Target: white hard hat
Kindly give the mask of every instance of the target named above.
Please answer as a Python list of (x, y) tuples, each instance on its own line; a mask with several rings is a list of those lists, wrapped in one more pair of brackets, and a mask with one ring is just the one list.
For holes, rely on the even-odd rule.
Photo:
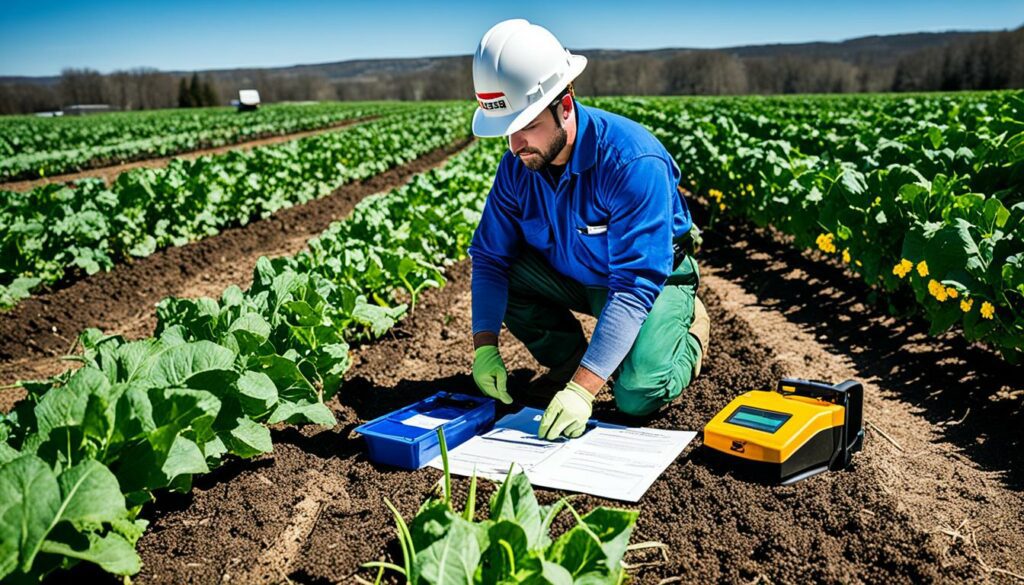
[(585, 69), (587, 58), (569, 53), (547, 29), (522, 19), (511, 19), (496, 24), (482, 38), (474, 56), (473, 77), (476, 95), (479, 106), (473, 117), (472, 128), (474, 135), (482, 137), (507, 136), (519, 130), (535, 118), (574, 79)]

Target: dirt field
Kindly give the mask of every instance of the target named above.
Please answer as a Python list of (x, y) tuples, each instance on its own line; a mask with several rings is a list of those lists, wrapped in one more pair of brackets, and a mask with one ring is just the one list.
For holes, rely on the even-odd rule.
[[(633, 542), (658, 541), (669, 545), (668, 562), (636, 571), (638, 583), (657, 583), (674, 576), (685, 582), (919, 582), (1000, 581), (1005, 575), (987, 572), (984, 566), (1020, 571), (1022, 499), (991, 473), (951, 456), (955, 449), (916, 435), (931, 426), (873, 389), (867, 416), (902, 446), (903, 453), (874, 431), (851, 471), (826, 475), (792, 487), (770, 487), (739, 481), (707, 460), (696, 441), (640, 501), (641, 516)], [(231, 464), (201, 482), (191, 495), (165, 498), (153, 512), (154, 526), (140, 543), (145, 567), (138, 583), (271, 582), (350, 583), (362, 562), (396, 554), (392, 524), (382, 498), (392, 499), (409, 518), (441, 474), (430, 469), (409, 473), (371, 465), (352, 430), (357, 424), (441, 389), (471, 393), (469, 265), (461, 264), (451, 271), (449, 288), (432, 293), (392, 338), (358, 349), (359, 359), (333, 408), (340, 422), (338, 429), (282, 429), (275, 432), (275, 453), (258, 461)], [(702, 292), (713, 319), (712, 350), (704, 372), (679, 403), (661, 417), (645, 423), (656, 427), (698, 429), (739, 390), (767, 386), (787, 373), (823, 377), (838, 373), (811, 336), (778, 346), (766, 344), (757, 329), (782, 323), (736, 313), (744, 291), (709, 273)], [(506, 338), (504, 351), (515, 381), (525, 383), (536, 367), (522, 346)], [(596, 409), (596, 417), (620, 422), (607, 399)], [(580, 509), (617, 503), (586, 496), (576, 501)], [(777, 358), (782, 352), (800, 357), (800, 368)], [(560, 493), (538, 490), (544, 503), (556, 499)], [(463, 497), (469, 480), (456, 479), (456, 492)], [(645, 555), (631, 561), (657, 560)]]
[[(711, 346), (702, 375), (673, 406), (652, 421), (625, 421), (616, 415), (606, 393), (594, 416), (608, 421), (698, 430), (739, 391), (772, 386), (783, 375), (835, 380), (854, 377), (866, 383), (868, 436), (851, 470), (823, 475), (787, 488), (745, 482), (707, 458), (698, 438), (643, 497), (633, 542), (657, 541), (668, 545), (667, 560), (650, 554), (629, 555), (627, 562), (652, 562), (632, 572), (637, 583), (710, 582), (1017, 582), (1024, 579), (1024, 475), (1021, 464), (1022, 372), (954, 336), (928, 338), (922, 326), (894, 319), (861, 302), (868, 292), (837, 267), (800, 254), (774, 236), (743, 225), (717, 225), (699, 256), (702, 272), (701, 294), (713, 319)], [(399, 554), (384, 496), (410, 518), (440, 476), (438, 471), (401, 472), (371, 464), (352, 429), (360, 423), (439, 390), (475, 392), (471, 377), (469, 263), (452, 266), (447, 288), (426, 292), (413, 315), (382, 340), (356, 348), (357, 359), (338, 397), (330, 404), (340, 423), (334, 429), (281, 427), (274, 431), (275, 452), (254, 461), (232, 461), (198, 481), (190, 495), (165, 493), (142, 514), (153, 523), (139, 544), (144, 566), (134, 583), (354, 583), (356, 575), (373, 579), (360, 563)], [(258, 255), (292, 253), (333, 219), (342, 217), (365, 194), (396, 185), (413, 171), (437, 164), (446, 154), (437, 153), (371, 186), (361, 185), (257, 223), (189, 246), (169, 250), (32, 300), (0, 318), (0, 371), (4, 384), (20, 377), (53, 373), (70, 337), (83, 326), (100, 326), (136, 338), (150, 333), (153, 325), (152, 305), (163, 296), (217, 294), (230, 282), (245, 284)], [(501, 340), (515, 390), (538, 371), (525, 349), (506, 333)], [(619, 504), (585, 495), (574, 502), (578, 509)], [(106, 578), (84, 569), (59, 579)], [(556, 499), (561, 493), (538, 489), (542, 503)], [(455, 490), (462, 496), (469, 481), (458, 477)], [(8, 403), (16, 393), (2, 390)], [(484, 485), (480, 501), (493, 489)]]

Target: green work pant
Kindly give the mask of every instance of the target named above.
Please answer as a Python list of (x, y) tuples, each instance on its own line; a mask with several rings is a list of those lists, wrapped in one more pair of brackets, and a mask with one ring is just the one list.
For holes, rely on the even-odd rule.
[[(702, 351), (697, 338), (688, 331), (693, 320), (695, 297), (699, 282), (698, 268), (695, 260), (688, 254), (671, 275), (657, 298), (630, 351), (614, 374), (613, 394), (619, 411), (638, 416), (650, 414), (675, 399), (694, 379), (694, 370)], [(527, 248), (510, 268), (508, 304), (504, 320), (510, 332), (523, 343), (541, 365), (551, 368), (561, 366), (574, 356), (581, 355), (587, 344), (581, 325), (570, 311), (599, 316), (608, 299), (608, 288), (588, 287), (557, 272), (534, 250)]]

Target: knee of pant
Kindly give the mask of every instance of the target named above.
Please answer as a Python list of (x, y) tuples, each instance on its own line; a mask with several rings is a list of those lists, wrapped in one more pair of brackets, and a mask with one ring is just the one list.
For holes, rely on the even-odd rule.
[(620, 393), (624, 396), (633, 396), (656, 397), (669, 394), (673, 383), (673, 369), (662, 364), (644, 364), (634, 356), (630, 356), (631, 358), (622, 365), (615, 380), (616, 397)]
[(642, 387), (632, 386), (626, 380), (620, 379), (615, 382), (613, 391), (617, 409), (622, 413), (633, 416), (645, 416), (655, 411), (665, 404), (671, 401), (672, 394), (669, 382), (659, 385)]
[(648, 400), (642, 400), (637, 397), (616, 393), (615, 396), (616, 406), (619, 411), (627, 415), (639, 417), (647, 415), (655, 411), (660, 407), (662, 403)]

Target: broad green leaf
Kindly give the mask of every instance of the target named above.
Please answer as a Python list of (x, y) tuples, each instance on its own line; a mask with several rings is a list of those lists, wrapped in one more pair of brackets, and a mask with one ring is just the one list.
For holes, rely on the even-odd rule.
[(150, 390), (148, 394), (152, 408), (153, 421), (157, 427), (166, 427), (178, 430), (189, 428), (194, 429), (208, 427), (216, 416), (220, 408), (221, 402), (218, 398), (208, 391), (176, 388)]
[(161, 340), (152, 338), (144, 340), (130, 342), (122, 345), (118, 349), (119, 360), (122, 366), (121, 381), (126, 382), (134, 381), (140, 372), (150, 367), (148, 363), (168, 347)]
[[(100, 526), (127, 518), (128, 512), (116, 478), (105, 466), (95, 461), (87, 461), (69, 469), (56, 478), (44, 461), (27, 454), (0, 467), (0, 578), (17, 570), (30, 574), (37, 554), (41, 550), (74, 558), (89, 560), (122, 571), (138, 572), (137, 558), (130, 544), (127, 549), (136, 562), (133, 566), (115, 558), (103, 543), (106, 539), (93, 532)], [(63, 548), (62, 544), (44, 540), (52, 534), (77, 534), (72, 527), (55, 532), (63, 521), (86, 532), (75, 540), (97, 542), (91, 553)]]
[(169, 483), (179, 476), (205, 473), (209, 471), (204, 455), (196, 443), (178, 434), (173, 440), (167, 452), (160, 470)]
[(255, 313), (245, 313), (238, 317), (230, 326), (228, 330), (235, 339), (240, 351), (244, 353), (251, 353), (255, 352), (258, 346), (267, 341), (271, 333), (271, 326), (259, 315)]
[(35, 555), (59, 513), (62, 504), (59, 483), (47, 464), (34, 455), (24, 455), (0, 466), (0, 579), (20, 568), (25, 573), (30, 569)]
[(409, 530), (415, 550), (423, 550), (445, 535), (455, 515), (444, 501), (431, 499), (424, 503), (413, 520), (409, 524)]
[(289, 324), (293, 326), (304, 327), (311, 327), (319, 325), (323, 322), (323, 316), (321, 311), (318, 311), (304, 301), (291, 301), (283, 304), (282, 308), (287, 315)]
[(255, 417), (261, 417), (271, 410), (278, 401), (278, 391), (272, 379), (263, 372), (247, 371), (239, 377), (237, 384), (238, 397), (243, 410), (247, 415)]
[(73, 559), (95, 563), (107, 572), (117, 575), (133, 575), (141, 569), (141, 561), (132, 543), (119, 534), (111, 533), (102, 536), (90, 531), (71, 542), (60, 542), (53, 540), (45, 540), (40, 550), (47, 553), (65, 556)]
[(226, 443), (231, 452), (243, 458), (249, 458), (264, 453), (273, 451), (270, 429), (246, 417), (242, 417), (237, 420), (237, 425), (228, 432), (229, 439)]
[(330, 409), (322, 403), (316, 402), (291, 402), (281, 401), (267, 420), (267, 424), (274, 424), (282, 422), (293, 424), (309, 423), (332, 427), (336, 425), (337, 421)]
[(526, 535), (528, 545), (531, 549), (540, 545), (543, 535), (543, 520), (540, 507), (534, 494), (533, 489), (526, 475), (522, 473), (514, 473), (506, 480), (492, 497), (490, 503), (491, 519), (496, 520), (509, 520), (518, 524), (523, 530)]
[(170, 387), (184, 384), (188, 378), (198, 373), (210, 370), (226, 370), (231, 368), (236, 355), (225, 347), (204, 340), (171, 347), (160, 354), (147, 376), (150, 382), (157, 387)]
[(529, 550), (526, 534), (521, 526), (509, 520), (499, 520), (488, 528), (488, 547), (483, 553), (481, 561), (483, 566), (482, 577), (484, 583), (497, 583), (507, 579), (514, 578), (519, 571), (525, 568)]
[(415, 561), (419, 575), (430, 583), (440, 585), (472, 585), (481, 554), (474, 527), (470, 523), (455, 516), (445, 535), (425, 549), (417, 552)]
[(591, 572), (608, 572), (612, 569), (606, 562), (606, 557), (601, 547), (601, 543), (590, 533), (588, 528), (582, 525), (577, 525), (562, 535), (550, 545), (545, 555), (547, 559), (560, 565), (569, 571), (574, 579)]
[(638, 511), (614, 509), (603, 507), (599, 507), (592, 510), (581, 519), (598, 538), (605, 555), (607, 564), (611, 567), (618, 567), (620, 561), (625, 553), (631, 535), (639, 514)]
[(127, 514), (125, 501), (116, 478), (106, 466), (94, 460), (89, 460), (68, 469), (58, 477), (63, 502), (59, 520), (66, 520), (74, 523), (85, 522), (94, 524), (113, 521)]
[(277, 389), (279, 401), (283, 403), (287, 402), (304, 403), (319, 402), (316, 390), (299, 368), (296, 363), (287, 357), (274, 355), (261, 359), (260, 371), (272, 380)]
[(64, 387), (50, 389), (35, 408), (39, 433), (46, 436), (54, 429), (60, 427), (74, 427), (82, 424), (90, 395), (96, 393), (105, 393), (109, 387), (108, 379), (100, 371), (87, 367), (75, 372)]
[(403, 304), (393, 308), (389, 308), (370, 304), (364, 302), (357, 304), (353, 312), (352, 317), (356, 322), (368, 328), (374, 338), (380, 337), (387, 331), (392, 328), (399, 318), (404, 315), (407, 307)]
[(913, 204), (917, 198), (923, 195), (926, 195), (930, 192), (928, 188), (919, 184), (913, 183), (915, 184), (906, 184), (899, 188), (899, 197), (908, 203)]
[(570, 572), (575, 580), (592, 573), (595, 582), (602, 582), (609, 576), (616, 576), (620, 570), (619, 562), (623, 556), (638, 514), (634, 511), (618, 510), (603, 508), (596, 508), (582, 518), (582, 522), (568, 531), (551, 544), (546, 553), (546, 558), (563, 566)]
[(0, 440), (0, 466), (15, 459), (20, 456), (19, 451), (8, 445), (8, 444)]
[(999, 199), (993, 197), (986, 199), (983, 214), (984, 215), (985, 229), (987, 230), (991, 227), (999, 228), (1004, 227), (1010, 217), (1010, 212), (1003, 205)]
[(512, 582), (524, 585), (573, 585), (574, 581), (572, 574), (565, 568), (558, 564), (541, 558), (535, 553), (530, 553), (524, 561), (518, 564), (518, 570)]

